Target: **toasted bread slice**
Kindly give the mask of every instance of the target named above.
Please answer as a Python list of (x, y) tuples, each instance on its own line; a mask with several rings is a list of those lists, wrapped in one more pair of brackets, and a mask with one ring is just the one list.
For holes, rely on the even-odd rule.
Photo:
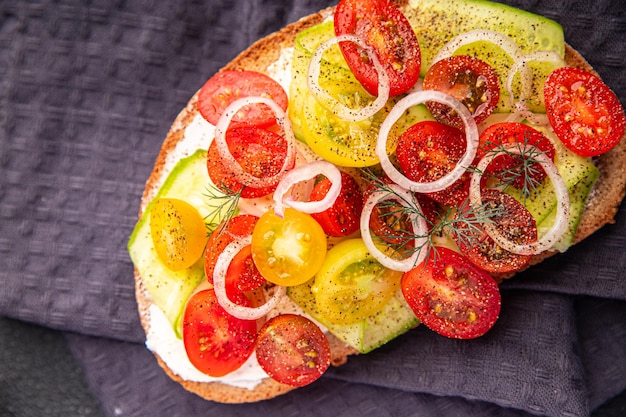
[[(591, 195), (575, 236), (575, 242), (579, 242), (593, 233), (606, 224), (614, 222), (614, 217), (624, 196), (626, 181), (626, 170), (622, 169), (626, 162), (626, 140), (622, 139), (616, 148), (596, 159), (596, 164), (600, 171), (601, 175)], [(268, 66), (277, 60), (283, 48), (292, 47), (297, 34), (303, 29), (317, 24), (332, 15), (333, 9), (329, 8), (304, 18), (256, 42), (229, 63), (222, 69), (246, 69), (267, 73)], [(227, 403), (253, 402), (272, 398), (290, 391), (293, 387), (276, 382), (268, 377), (253, 389), (241, 388), (219, 382), (201, 383), (184, 380), (170, 370), (161, 358), (155, 354), (159, 363), (170, 377), (188, 390), (206, 399)], [(196, 93), (175, 120), (163, 144), (152, 172), (146, 184), (140, 210), (140, 216), (166, 176), (167, 161), (176, 145), (183, 138), (185, 129), (198, 112)], [(136, 294), (142, 324), (147, 333), (150, 329), (149, 309), (151, 301), (142, 282), (142, 277), (135, 272)], [(330, 336), (334, 366), (345, 362), (350, 354), (357, 354), (355, 350)], [(566, 45), (566, 60), (570, 65), (592, 71), (590, 65), (575, 51)], [(554, 254), (553, 251), (533, 257), (533, 265)]]

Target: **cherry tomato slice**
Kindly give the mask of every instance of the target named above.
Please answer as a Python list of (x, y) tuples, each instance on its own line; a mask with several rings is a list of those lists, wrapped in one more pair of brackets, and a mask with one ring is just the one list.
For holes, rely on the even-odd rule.
[[(422, 182), (432, 182), (442, 177), (452, 170), (462, 158), (466, 149), (466, 139), (464, 133), (459, 129), (434, 121), (424, 121), (415, 124), (408, 129), (399, 137), (396, 155), (400, 166), (404, 173), (410, 180)], [(457, 205), (467, 198), (469, 194), (469, 173), (466, 173), (452, 185), (444, 190), (426, 194), (433, 200), (446, 205)]]
[[(524, 255), (514, 254), (503, 249), (479, 226), (469, 228), (466, 222), (460, 225), (455, 238), (461, 252), (474, 264), (485, 271), (493, 273), (507, 273), (517, 271), (526, 266), (531, 259), (532, 255)], [(494, 189), (486, 189), (481, 194), (481, 199), (488, 209), (500, 213), (490, 219), (494, 222), (498, 231), (509, 239), (519, 244), (528, 244), (537, 240), (537, 229), (535, 220), (527, 209), (519, 202), (509, 195)], [(458, 238), (461, 232), (465, 238)]]
[[(239, 368), (254, 351), (257, 332), (257, 323), (253, 320), (241, 320), (230, 315), (219, 305), (213, 289), (199, 291), (191, 297), (185, 309), (183, 320), (183, 341), (188, 358), (195, 367), (202, 372), (215, 377), (223, 376)], [(250, 302), (242, 295), (235, 300), (240, 304), (249, 306)]]
[[(410, 89), (419, 78), (421, 63), (421, 56), (417, 37), (403, 13), (391, 2), (387, 0), (342, 0), (337, 5), (334, 17), (336, 35), (351, 34), (356, 34), (374, 49), (389, 77), (391, 87), (390, 96), (395, 96), (403, 93)], [(341, 42), (340, 46), (348, 65), (359, 81), (370, 94), (377, 95), (378, 91), (378, 78), (376, 70), (366, 54), (360, 50), (358, 46), (351, 42)]]
[(544, 96), (548, 118), (555, 132), (562, 142), (571, 150), (580, 155), (588, 157), (600, 155), (607, 152), (617, 145), (624, 134), (626, 123), (626, 117), (623, 109), (617, 97), (603, 81), (592, 73), (574, 67), (563, 67), (553, 71), (548, 77), (544, 85)]
[(188, 203), (182, 200), (170, 198), (160, 198), (154, 202), (150, 214), (150, 230), (153, 243), (159, 259), (170, 269), (175, 271), (191, 267), (202, 255), (207, 239), (206, 225), (198, 211)]
[(323, 265), (316, 275), (311, 289), (315, 296), (317, 310), (322, 317), (332, 323), (343, 324), (350, 324), (365, 320), (368, 317), (380, 311), (399, 289), (402, 273), (385, 268), (370, 253), (362, 239), (355, 238), (342, 241), (330, 249)]
[[(467, 107), (477, 123), (484, 121), (494, 110), (499, 100), (500, 94), (499, 80), (497, 74), (489, 64), (479, 59), (465, 55), (456, 55), (438, 61), (429, 68), (424, 78), (423, 85), (423, 90), (437, 90), (453, 96)], [(450, 107), (440, 103), (430, 102), (426, 106), (437, 120), (460, 129), (464, 129), (464, 124), (459, 115), (452, 111)]]
[[(252, 127), (240, 127), (227, 130), (226, 139), (230, 150), (234, 157), (245, 171), (256, 177), (271, 177), (279, 172), (287, 155), (287, 145), (281, 136), (269, 130)], [(209, 176), (214, 184), (221, 190), (227, 194), (241, 192), (241, 198), (253, 198), (265, 196), (273, 192), (277, 185), (259, 188), (245, 186), (239, 182), (224, 165), (219, 155), (215, 141), (212, 141), (209, 147), (207, 158), (207, 168)]]
[[(480, 159), (490, 151), (496, 149), (501, 149), (506, 146), (518, 144), (527, 146), (529, 150), (523, 153), (531, 160), (533, 153), (540, 152), (545, 153), (553, 162), (555, 157), (555, 149), (550, 140), (537, 130), (528, 125), (517, 123), (504, 122), (491, 125), (481, 132), (476, 160)], [(499, 179), (500, 181), (518, 188), (522, 188), (531, 183), (537, 185), (545, 179), (546, 175), (545, 171), (539, 163), (525, 161), (519, 156), (508, 154), (503, 154), (494, 159), (487, 169), (484, 177), (493, 176)]]
[(311, 383), (318, 379), (329, 368), (331, 356), (330, 346), (326, 337), (316, 324), (302, 316), (291, 314), (283, 314), (275, 317), (266, 322), (259, 332), (256, 350), (257, 360), (262, 369), (273, 379), (279, 382), (293, 386), (301, 387)]
[(269, 281), (277, 285), (290, 286), (302, 284), (314, 276), (321, 266), (325, 258), (327, 249), (326, 236), (322, 228), (310, 215), (289, 208), (286, 209), (282, 218), (278, 216), (271, 210), (263, 214), (255, 226), (252, 236), (252, 254), (255, 264), (262, 275)]
[[(238, 99), (246, 97), (264, 97), (274, 100), (283, 110), (287, 110), (288, 98), (283, 88), (275, 81), (267, 75), (252, 71), (230, 70), (219, 72), (209, 79), (200, 90), (198, 96), (198, 108), (201, 115), (212, 124), (216, 125), (223, 112), (230, 104)], [(250, 125), (260, 127), (268, 127), (276, 124), (276, 116), (270, 108), (261, 104), (257, 104), (243, 107), (233, 119), (230, 126), (231, 128), (243, 125)]]
[(467, 339), (479, 337), (493, 327), (499, 315), (501, 299), (497, 283), (490, 275), (473, 265), (462, 255), (452, 250), (440, 246), (435, 253), (426, 261), (402, 276), (402, 290), (407, 303), (425, 326), (442, 335), (450, 338)]
[[(405, 208), (395, 200), (391, 199), (386, 201), (384, 205), (378, 204), (371, 213), (369, 225), (370, 231), (373, 235), (387, 244), (396, 247), (404, 246), (408, 249), (414, 248), (413, 241), (414, 236), (412, 223), (406, 212)], [(432, 225), (439, 220), (439, 216), (437, 203), (424, 194), (419, 193), (415, 193), (414, 196), (417, 201), (428, 224)], [(376, 190), (378, 186), (374, 184), (370, 184), (366, 189), (364, 193), (364, 201), (366, 201), (370, 194)], [(393, 182), (383, 173), (378, 176), (379, 180), (388, 184)]]
[[(256, 216), (246, 214), (236, 216), (221, 223), (211, 235), (207, 243), (205, 254), (205, 273), (209, 282), (213, 283), (213, 273), (217, 259), (229, 243), (251, 235), (258, 220)], [(241, 250), (233, 259), (227, 270), (226, 279), (226, 288), (228, 296), (231, 300), (235, 300), (238, 293), (252, 291), (263, 285), (266, 281), (260, 274), (252, 260), (250, 249), (248, 247)]]
[[(342, 171), (342, 182), (341, 191), (333, 206), (323, 212), (315, 213), (311, 215), (322, 227), (327, 235), (335, 237), (347, 236), (353, 233), (359, 229), (360, 216), (363, 205), (363, 201), (362, 194), (358, 185), (352, 176)], [(321, 201), (326, 195), (331, 186), (331, 182), (327, 178), (323, 178), (315, 184), (310, 196), (310, 201)]]

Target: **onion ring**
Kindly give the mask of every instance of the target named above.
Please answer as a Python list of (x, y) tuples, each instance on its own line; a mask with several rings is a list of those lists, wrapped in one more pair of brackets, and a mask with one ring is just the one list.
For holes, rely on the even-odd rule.
[[(285, 208), (290, 207), (304, 213), (315, 213), (322, 212), (329, 208), (333, 205), (341, 191), (341, 173), (337, 167), (329, 162), (321, 160), (317, 160), (295, 168), (289, 171), (278, 184), (273, 196), (275, 203), (275, 212), (279, 217), (283, 217)], [(286, 195), (292, 186), (305, 181), (313, 179), (319, 175), (324, 175), (331, 182), (331, 186), (327, 193), (321, 201), (298, 201)]]
[(255, 320), (265, 316), (277, 305), (286, 293), (285, 286), (277, 286), (273, 294), (266, 303), (258, 307), (248, 307), (237, 304), (230, 300), (226, 292), (226, 276), (228, 268), (233, 258), (245, 247), (251, 244), (252, 237), (248, 236), (238, 240), (234, 241), (228, 244), (221, 254), (217, 257), (213, 275), (213, 281), (214, 289), (218, 302), (225, 311), (231, 315), (240, 319), (249, 320)]
[[(479, 135), (477, 125), (469, 110), (459, 101), (452, 96), (435, 90), (425, 90), (414, 92), (404, 97), (394, 106), (381, 126), (376, 146), (376, 152), (384, 171), (394, 182), (411, 191), (425, 193), (431, 193), (445, 189), (459, 179), (470, 165), (475, 157), (479, 141)], [(466, 143), (466, 150), (463, 156), (454, 169), (444, 176), (432, 182), (416, 182), (409, 179), (396, 169), (387, 155), (387, 145), (388, 137), (392, 127), (408, 108), (430, 101), (435, 101), (451, 107), (460, 117), (465, 125)]]
[(436, 62), (452, 55), (455, 51), (464, 46), (479, 41), (486, 41), (494, 44), (501, 48), (506, 53), (515, 61), (522, 57), (522, 52), (520, 48), (513, 40), (498, 32), (480, 29), (476, 29), (461, 34), (452, 39), (441, 48), (432, 60), (431, 65)]
[[(553, 184), (557, 198), (557, 210), (555, 222), (542, 238), (532, 243), (522, 245), (512, 242), (499, 232), (494, 224), (488, 222), (482, 223), (485, 231), (498, 245), (509, 252), (521, 255), (535, 255), (550, 249), (560, 238), (566, 230), (568, 224), (570, 205), (569, 194), (566, 185), (557, 170), (554, 164), (548, 156), (542, 153), (533, 156), (542, 166)], [(478, 164), (476, 172), (472, 174), (470, 182), (470, 202), (475, 209), (482, 205), (480, 182), (482, 174), (495, 157), (504, 152), (521, 154), (523, 150), (517, 145), (511, 145), (496, 153), (488, 153)]]
[[(307, 79), (307, 85), (313, 96), (320, 104), (343, 120), (353, 122), (357, 122), (372, 116), (384, 107), (389, 98), (390, 86), (389, 78), (378, 58), (374, 50), (369, 46), (360, 37), (353, 35), (342, 35), (330, 39), (320, 44), (313, 54), (308, 68)], [(352, 109), (339, 102), (324, 90), (319, 83), (322, 56), (325, 50), (334, 44), (347, 41), (353, 42), (365, 50), (368, 56), (372, 61), (378, 74), (378, 96), (373, 102), (366, 106), (359, 109)]]
[[(407, 272), (423, 262), (427, 255), (427, 251), (420, 250), (414, 253), (408, 258), (400, 260), (389, 257), (378, 249), (373, 240), (369, 225), (371, 214), (375, 207), (379, 202), (391, 199), (395, 199), (402, 204), (406, 204), (406, 202), (414, 199), (409, 191), (396, 184), (387, 185), (393, 192), (387, 192), (382, 190), (378, 190), (374, 192), (369, 196), (364, 204), (360, 220), (361, 237), (369, 251), (376, 260), (384, 266), (390, 269), (403, 272)], [(423, 215), (412, 213), (410, 219), (413, 226), (416, 246), (422, 248), (428, 243), (428, 227), (425, 219)], [(422, 210), (418, 202), (413, 201), (421, 214)]]
[[(271, 186), (277, 184), (288, 169), (293, 165), (296, 156), (295, 137), (292, 129), (290, 120), (280, 106), (272, 100), (264, 97), (255, 97), (251, 96), (236, 100), (227, 107), (217, 123), (215, 129), (215, 139), (219, 155), (223, 160), (225, 168), (230, 170), (237, 181), (246, 186), (257, 188), (261, 188)], [(232, 154), (226, 141), (226, 132), (233, 118), (242, 107), (252, 104), (264, 104), (270, 107), (276, 115), (277, 124), (282, 127), (284, 134), (284, 139), (287, 145), (287, 154), (284, 162), (279, 172), (273, 176), (267, 177), (256, 177), (245, 171)]]
[[(526, 102), (532, 93), (531, 89), (532, 79), (530, 74), (526, 66), (528, 62), (534, 61), (549, 62), (553, 63), (557, 66), (565, 66), (566, 64), (560, 56), (555, 51), (536, 51), (522, 56), (515, 60), (514, 64), (510, 68), (506, 83), (506, 88), (509, 95), (510, 104), (520, 115), (536, 125), (545, 125), (549, 124), (547, 117), (542, 117), (531, 112), (528, 108)], [(522, 78), (522, 88), (520, 93), (520, 97), (516, 104), (513, 89), (513, 79), (519, 71)]]

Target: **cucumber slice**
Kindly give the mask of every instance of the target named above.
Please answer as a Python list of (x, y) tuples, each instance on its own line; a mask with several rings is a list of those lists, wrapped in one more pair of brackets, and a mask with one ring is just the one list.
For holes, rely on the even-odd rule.
[(128, 250), (135, 267), (142, 278), (143, 282), (155, 305), (162, 310), (173, 327), (178, 337), (181, 337), (180, 321), (185, 304), (188, 298), (197, 285), (204, 279), (204, 268), (202, 259), (188, 269), (173, 271), (166, 267), (159, 259), (153, 244), (150, 232), (150, 212), (154, 201), (158, 198), (164, 197), (177, 198), (184, 200), (196, 208), (204, 219), (212, 213), (211, 207), (206, 200), (207, 187), (211, 184), (206, 167), (206, 150), (199, 150), (190, 156), (179, 161), (167, 178), (158, 193), (149, 205), (136, 225), (128, 243)]
[[(537, 51), (554, 51), (564, 58), (565, 47), (563, 29), (557, 22), (541, 16), (503, 4), (480, 0), (410, 0), (405, 13), (418, 38), (422, 55), (422, 77), (426, 73), (434, 57), (447, 42), (462, 33), (476, 29), (492, 30), (512, 38), (525, 53)], [(507, 112), (511, 110), (505, 84), (512, 61), (499, 47), (487, 42), (476, 42), (458, 50), (456, 54), (471, 54), (491, 64), (498, 74), (501, 82), (501, 99), (495, 111)], [(544, 109), (542, 88), (543, 82), (554, 66), (542, 63), (533, 67), (532, 71), (535, 78), (532, 97), (537, 99), (528, 103), (533, 111), (540, 111)]]
[(397, 291), (393, 297), (376, 313), (357, 323), (347, 325), (331, 323), (320, 314), (316, 307), (315, 297), (311, 291), (314, 279), (306, 283), (288, 288), (287, 295), (308, 314), (325, 327), (338, 338), (361, 353), (367, 353), (379, 347), (403, 333), (419, 325), (419, 320), (405, 301), (401, 291)]
[[(570, 216), (568, 222), (568, 230), (554, 246), (553, 248), (563, 252), (572, 244), (577, 228), (589, 194), (600, 174), (592, 160), (575, 154), (563, 145), (551, 129), (534, 126), (537, 130), (541, 131), (551, 142), (555, 148), (555, 166), (563, 179), (568, 190), (570, 201)], [(556, 215), (557, 199), (553, 188), (548, 179), (537, 188), (532, 199), (523, 199), (519, 190), (510, 188), (507, 192), (525, 205), (536, 221), (539, 236), (543, 235), (553, 225)]]
[[(592, 169), (587, 173), (589, 174), (569, 190), (570, 200), (570, 216), (568, 220), (568, 226), (566, 231), (562, 237), (554, 244), (553, 249), (564, 252), (572, 245), (581, 217), (585, 207), (588, 196), (599, 176), (600, 172), (596, 169)], [(542, 222), (537, 225), (539, 235), (543, 234), (553, 226), (556, 216), (556, 209), (554, 209), (544, 218)]]
[[(572, 191), (580, 182), (590, 179), (594, 182), (600, 174), (590, 158), (585, 158), (574, 153), (563, 145), (551, 129), (547, 128), (534, 126), (534, 128), (542, 132), (551, 142), (555, 148), (555, 158), (554, 162), (557, 169), (570, 193), (570, 199), (575, 198)], [(523, 203), (539, 224), (551, 213), (555, 210), (557, 203), (556, 195), (548, 179), (537, 188), (532, 199), (523, 199), (519, 190), (513, 189), (507, 190), (508, 193)]]

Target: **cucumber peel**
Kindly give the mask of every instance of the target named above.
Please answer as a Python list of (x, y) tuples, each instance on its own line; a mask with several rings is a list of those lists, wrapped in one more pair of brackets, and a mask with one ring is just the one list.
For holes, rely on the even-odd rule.
[[(577, 155), (565, 147), (556, 136), (552, 130), (547, 128), (535, 127), (549, 139), (555, 148), (555, 165), (567, 188), (570, 200), (570, 213), (567, 231), (552, 248), (564, 252), (572, 243), (589, 194), (601, 173), (591, 159)], [(557, 198), (550, 181), (546, 179), (533, 193), (532, 199), (524, 199), (519, 190), (512, 188), (505, 191), (524, 204), (537, 223), (538, 235), (541, 236), (551, 228), (555, 221), (557, 208)]]
[[(131, 234), (128, 244), (128, 251), (135, 267), (139, 274), (154, 304), (162, 310), (174, 329), (178, 337), (182, 337), (180, 322), (186, 301), (192, 292), (205, 276), (202, 258), (189, 268), (178, 271), (174, 271), (168, 268), (160, 260), (155, 250), (150, 231), (150, 212), (154, 202), (160, 197), (178, 198), (186, 201), (196, 208), (205, 220), (211, 213), (211, 205), (207, 203), (207, 188), (211, 183), (206, 167), (207, 152), (203, 150), (198, 150), (190, 156), (179, 161), (169, 174), (160, 190), (147, 207)], [(210, 219), (215, 221), (220, 219)]]
[[(537, 51), (554, 51), (563, 59), (565, 51), (564, 35), (562, 26), (551, 19), (503, 4), (480, 0), (410, 0), (405, 13), (418, 38), (422, 57), (421, 75), (424, 76), (435, 56), (446, 43), (460, 34), (477, 29), (491, 30), (503, 34), (516, 42), (524, 54)], [(491, 64), (501, 81), (501, 96), (496, 111), (507, 112), (511, 110), (508, 94), (505, 85), (509, 69), (514, 61), (497, 46), (487, 42), (476, 42), (458, 50), (455, 54), (466, 54), (473, 55)], [(540, 63), (531, 65), (533, 76), (532, 99), (527, 103), (532, 111), (544, 111), (542, 86), (546, 77), (554, 68), (553, 64)], [(515, 84), (514, 91), (519, 91), (519, 80)]]
[(336, 324), (325, 319), (319, 312), (316, 307), (315, 297), (311, 290), (314, 278), (303, 284), (288, 288), (287, 293), (288, 297), (308, 314), (329, 330), (335, 336), (361, 353), (367, 353), (379, 347), (403, 333), (417, 326), (420, 322), (407, 304), (400, 290), (376, 313), (359, 322), (351, 324)]

